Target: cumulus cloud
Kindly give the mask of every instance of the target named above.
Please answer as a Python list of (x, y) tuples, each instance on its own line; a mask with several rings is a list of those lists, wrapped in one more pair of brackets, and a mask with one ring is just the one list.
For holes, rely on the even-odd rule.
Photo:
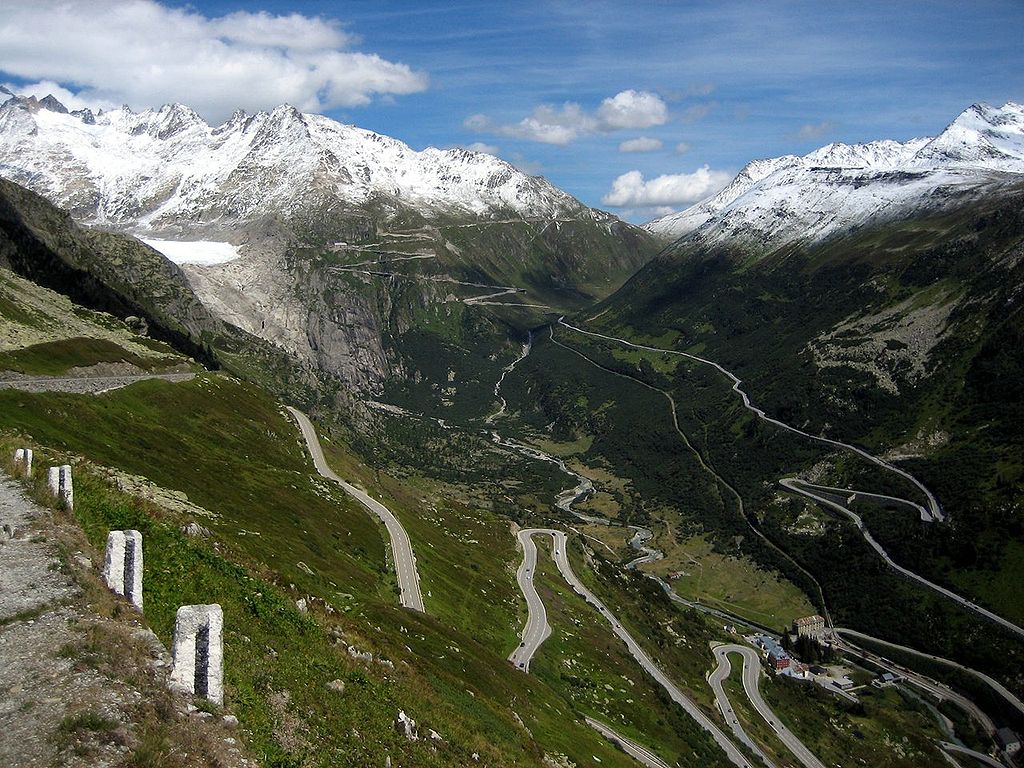
[(589, 112), (573, 101), (558, 106), (542, 104), (516, 123), (497, 123), (484, 114), (471, 115), (464, 122), (465, 127), (478, 131), (492, 133), (535, 142), (559, 145), (565, 145), (584, 135), (628, 129), (640, 129), (664, 124), (668, 119), (668, 110), (663, 100), (655, 94), (642, 91), (626, 90), (604, 100), (595, 112)]
[[(374, 98), (424, 91), (428, 84), (427, 76), (401, 63), (388, 61), (375, 54), (350, 50), (359, 41), (337, 21), (294, 13), (286, 15), (242, 11), (211, 18), (189, 7), (171, 8), (151, 0), (38, 0), (6, 8), (0, 30), (0, 69), (10, 77), (29, 82), (33, 88), (49, 81), (62, 84), (64, 96), (76, 106), (99, 106), (126, 103), (138, 109), (170, 102), (185, 102), (211, 120), (225, 119), (236, 107), (255, 111), (288, 102), (307, 112), (366, 105)], [(12, 89), (29, 93), (27, 85)]]
[(643, 207), (670, 206), (694, 203), (721, 190), (731, 180), (731, 173), (714, 170), (705, 165), (692, 173), (686, 174), (662, 175), (646, 181), (640, 171), (634, 170), (621, 175), (615, 179), (610, 190), (602, 199), (603, 204), (614, 207)]
[(619, 151), (627, 153), (648, 152), (660, 150), (663, 146), (663, 142), (659, 139), (647, 137), (640, 137), (624, 141), (619, 144)]
[(679, 142), (675, 147), (675, 153), (680, 155), (685, 154), (690, 151), (691, 147), (690, 143), (684, 142)]
[(496, 132), (502, 135), (548, 144), (565, 145), (576, 139), (580, 134), (593, 132), (595, 125), (594, 121), (577, 103), (564, 103), (560, 108), (544, 105), (536, 108), (533, 113), (515, 124), (498, 126)]
[(795, 137), (801, 140), (817, 140), (832, 132), (836, 125), (831, 121), (826, 120), (816, 124), (806, 124), (800, 127), (795, 133)]
[(629, 89), (621, 92), (612, 97), (604, 99), (596, 112), (602, 130), (633, 129), (640, 129), (664, 124), (668, 118), (667, 106), (659, 96), (653, 93)]
[(493, 155), (498, 155), (500, 147), (482, 142), (473, 142), (459, 146), (470, 151), (483, 153)]
[(40, 100), (50, 94), (70, 110), (91, 109), (108, 109), (119, 106), (113, 102), (102, 100), (84, 98), (51, 80), (44, 80), (25, 84), (4, 83), (2, 87), (11, 93), (21, 96), (33, 96)]

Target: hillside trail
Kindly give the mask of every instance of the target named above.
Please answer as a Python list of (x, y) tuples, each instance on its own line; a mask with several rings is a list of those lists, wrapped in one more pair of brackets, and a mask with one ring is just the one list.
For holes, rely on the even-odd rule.
[(162, 730), (166, 752), (187, 750), (194, 753), (182, 766), (200, 766), (214, 760), (224, 768), (246, 768), (250, 763), (220, 720), (199, 713), (182, 697), (167, 691), (170, 656), (159, 640), (124, 603), (100, 586), (102, 554), (91, 551), (80, 528), (63, 513), (49, 510), (29, 498), (21, 484), (0, 473), (0, 525), (9, 526), (14, 535), (0, 534), (0, 765), (6, 768), (39, 768), (57, 765), (75, 768), (121, 765), (144, 743), (154, 727)]

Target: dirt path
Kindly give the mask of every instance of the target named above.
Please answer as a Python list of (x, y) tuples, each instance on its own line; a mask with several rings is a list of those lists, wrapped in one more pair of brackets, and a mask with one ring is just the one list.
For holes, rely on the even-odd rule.
[(100, 585), (98, 574), (102, 554), (90, 551), (80, 527), (64, 513), (55, 513), (28, 498), (22, 485), (0, 473), (0, 524), (14, 528), (14, 538), (0, 532), (0, 767), (25, 768), (120, 766), (144, 747), (153, 764), (193, 767), (214, 764), (229, 768), (245, 768), (249, 763), (220, 720), (189, 713), (187, 700), (167, 690), (169, 655), (156, 637), (130, 608)]
[[(86, 711), (113, 724), (118, 722), (124, 694), (95, 669), (78, 664), (67, 649), (74, 647), (80, 636), (76, 629), (90, 619), (79, 604), (80, 590), (61, 564), (47, 519), (50, 513), (27, 498), (19, 485), (5, 477), (0, 480), (0, 513), (3, 523), (15, 527), (15, 538), (0, 541), (0, 734), (0, 764), (11, 767), (65, 764), (74, 756), (61, 755), (61, 731), (76, 712)], [(92, 764), (101, 764), (120, 757), (121, 744), (90, 744)]]
[(128, 386), (139, 381), (155, 379), (171, 382), (181, 382), (193, 379), (195, 374), (189, 373), (148, 374), (121, 376), (46, 377), (23, 377), (0, 380), (0, 389), (16, 389), (33, 393), (53, 391), (80, 394), (98, 394)]

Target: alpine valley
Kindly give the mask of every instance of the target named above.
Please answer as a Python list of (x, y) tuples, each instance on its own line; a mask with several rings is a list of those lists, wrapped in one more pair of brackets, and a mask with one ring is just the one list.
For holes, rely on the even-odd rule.
[[(809, 154), (751, 161), (721, 192), (681, 212), (634, 227), (491, 155), (459, 149), (415, 151), (400, 141), (285, 105), (211, 126), (187, 106), (70, 112), (58, 99), (12, 95), (0, 108), (0, 441), (7, 456), (28, 445), (42, 462), (74, 465), (75, 509), (54, 511), (52, 537), (90, 626), (59, 648), (69, 665), (143, 689), (160, 668), (119, 674), (122, 634), (150, 630), (169, 646), (178, 605), (217, 602), (224, 608), (224, 707), (198, 702), (214, 722), (237, 717), (230, 737), (180, 701), (117, 709), (127, 755), (153, 755), (153, 765), (920, 766), (1011, 760), (998, 741), (1024, 729), (1024, 492), (1024, 106), (971, 105), (935, 138), (825, 146)], [(145, 538), (145, 617), (124, 612), (94, 583), (108, 529), (139, 529)], [(116, 753), (115, 729), (53, 720), (60, 763), (89, 765)], [(29, 479), (37, 500), (52, 505), (40, 466)], [(743, 656), (743, 682), (728, 666)]]

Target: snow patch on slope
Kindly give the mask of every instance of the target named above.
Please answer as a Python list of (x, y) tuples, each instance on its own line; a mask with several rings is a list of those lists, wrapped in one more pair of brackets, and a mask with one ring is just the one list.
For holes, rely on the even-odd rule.
[(161, 253), (171, 261), (178, 264), (215, 265), (232, 261), (240, 257), (237, 247), (228, 242), (208, 241), (175, 241), (146, 238), (139, 238), (145, 243)]

